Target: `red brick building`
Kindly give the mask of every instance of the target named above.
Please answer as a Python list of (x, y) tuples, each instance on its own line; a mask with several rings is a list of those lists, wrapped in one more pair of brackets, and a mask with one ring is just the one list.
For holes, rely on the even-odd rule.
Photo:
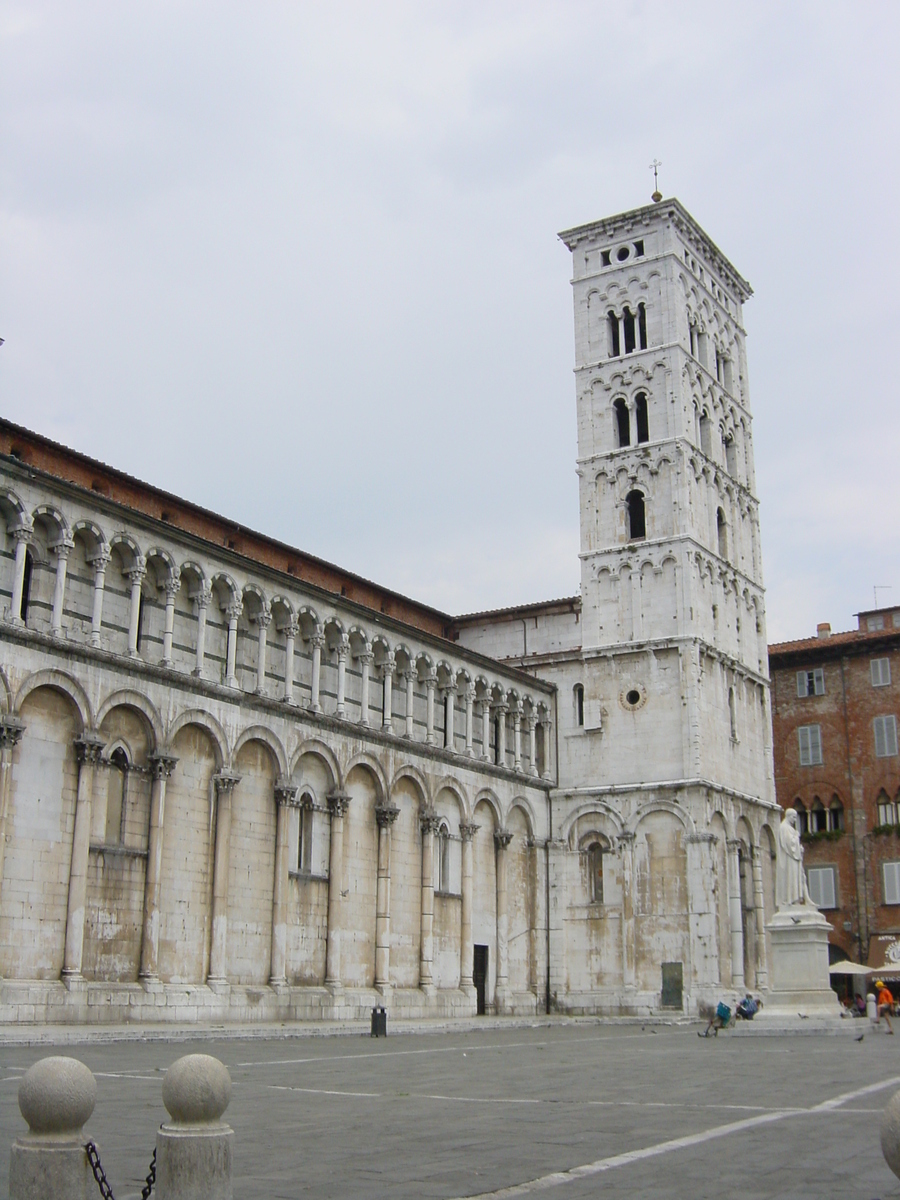
[(800, 818), (811, 895), (833, 926), (831, 960), (849, 958), (880, 967), (900, 978), (900, 758), (898, 754), (897, 720), (900, 715), (900, 607), (859, 613), (857, 630), (833, 634), (829, 625), (819, 625), (816, 637), (769, 646), (769, 663), (771, 676), (776, 794), (782, 808), (795, 808)]

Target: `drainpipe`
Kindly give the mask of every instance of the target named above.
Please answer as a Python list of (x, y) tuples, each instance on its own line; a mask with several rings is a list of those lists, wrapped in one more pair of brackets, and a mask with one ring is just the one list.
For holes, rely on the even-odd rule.
[[(842, 707), (844, 724), (847, 773), (852, 808), (851, 821), (851, 831), (857, 899), (857, 945), (860, 962), (864, 962), (868, 956), (868, 939), (869, 923), (866, 866), (864, 861), (861, 873), (856, 830), (856, 808), (850, 747), (845, 670), (845, 658), (841, 657)], [(863, 943), (863, 918), (865, 922), (865, 954)]]

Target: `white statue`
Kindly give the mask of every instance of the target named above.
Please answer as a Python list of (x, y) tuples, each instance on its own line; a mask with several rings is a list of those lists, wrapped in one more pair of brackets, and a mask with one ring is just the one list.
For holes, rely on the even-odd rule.
[(776, 870), (776, 909), (795, 905), (811, 904), (803, 864), (803, 848), (801, 843), (798, 816), (794, 809), (788, 809), (779, 827), (778, 838)]

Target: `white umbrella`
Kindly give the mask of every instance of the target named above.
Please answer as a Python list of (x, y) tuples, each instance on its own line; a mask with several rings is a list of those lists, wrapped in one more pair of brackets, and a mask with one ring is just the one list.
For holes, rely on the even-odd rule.
[(849, 961), (843, 961), (831, 965), (829, 971), (830, 975), (865, 976), (877, 974), (877, 969)]

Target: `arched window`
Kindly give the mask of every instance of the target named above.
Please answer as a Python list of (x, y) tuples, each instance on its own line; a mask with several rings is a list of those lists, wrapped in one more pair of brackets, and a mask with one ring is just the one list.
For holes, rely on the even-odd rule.
[(312, 869), (312, 823), (314, 812), (314, 801), (311, 793), (305, 792), (300, 799), (297, 850), (297, 871), (310, 873)]
[(702, 451), (707, 457), (711, 457), (711, 424), (710, 419), (705, 410), (700, 414), (699, 423), (700, 447)]
[(798, 797), (794, 802), (792, 807), (797, 814), (801, 834), (809, 833), (809, 824), (807, 811), (802, 801)]
[(716, 524), (717, 522), (717, 539), (719, 556), (723, 558), (727, 558), (728, 554), (727, 524), (723, 508), (719, 507), (717, 511)]
[(493, 724), (494, 742), (494, 760), (495, 764), (500, 765), (500, 717), (496, 716)]
[(591, 903), (604, 903), (604, 897), (603, 858), (607, 848), (599, 841), (595, 841), (588, 847), (589, 889)]
[(19, 615), (23, 623), (27, 623), (27, 616), (30, 598), (34, 561), (33, 555), (30, 549), (26, 550), (24, 566), (20, 610)]
[(732, 741), (738, 741), (736, 706), (736, 698), (735, 689), (733, 686), (729, 688), (728, 697), (728, 703), (730, 723), (730, 734)]
[(637, 442), (639, 444), (649, 442), (648, 404), (646, 394), (642, 393), (638, 393), (635, 399), (635, 411)]
[(138, 654), (140, 650), (143, 630), (144, 620), (145, 596), (142, 588), (139, 597), (137, 624), (137, 630), (135, 646), (135, 650)]
[(630, 417), (626, 403), (622, 398), (615, 400), (614, 408), (616, 427), (617, 441), (618, 447), (626, 447), (630, 445)]
[(823, 832), (827, 832), (828, 826), (828, 816), (821, 800), (818, 796), (815, 796), (812, 803), (809, 818), (809, 826), (810, 832), (816, 833)]
[(731, 476), (736, 478), (737, 474), (737, 463), (736, 448), (734, 438), (730, 435), (726, 435), (724, 439), (724, 447), (726, 466), (727, 471)]
[(639, 333), (637, 320), (635, 316), (630, 310), (626, 308), (623, 315), (624, 347), (624, 351), (627, 355), (635, 350), (637, 344), (636, 335), (639, 337)]
[(830, 831), (837, 832), (844, 830), (844, 807), (839, 797), (833, 793), (829, 806), (828, 815), (828, 826)]
[(647, 337), (646, 306), (642, 303), (638, 307), (638, 315), (637, 340), (639, 349), (646, 349), (648, 345)]
[(438, 892), (449, 893), (451, 889), (450, 872), (450, 833), (448, 824), (443, 820), (439, 827), (437, 835), (437, 856)]
[(109, 757), (106, 824), (104, 834), (104, 843), (108, 845), (117, 845), (123, 841), (126, 814), (127, 784), (129, 765), (127, 754), (121, 747), (117, 747)]
[(621, 353), (619, 330), (619, 319), (611, 309), (608, 314), (609, 348), (609, 357), (619, 357)]
[(574, 686), (573, 692), (574, 704), (575, 722), (578, 727), (584, 727), (584, 689), (583, 684), (579, 683)]
[(626, 498), (628, 517), (628, 532), (629, 540), (634, 540), (646, 538), (645, 502), (643, 493), (637, 490), (630, 491)]

